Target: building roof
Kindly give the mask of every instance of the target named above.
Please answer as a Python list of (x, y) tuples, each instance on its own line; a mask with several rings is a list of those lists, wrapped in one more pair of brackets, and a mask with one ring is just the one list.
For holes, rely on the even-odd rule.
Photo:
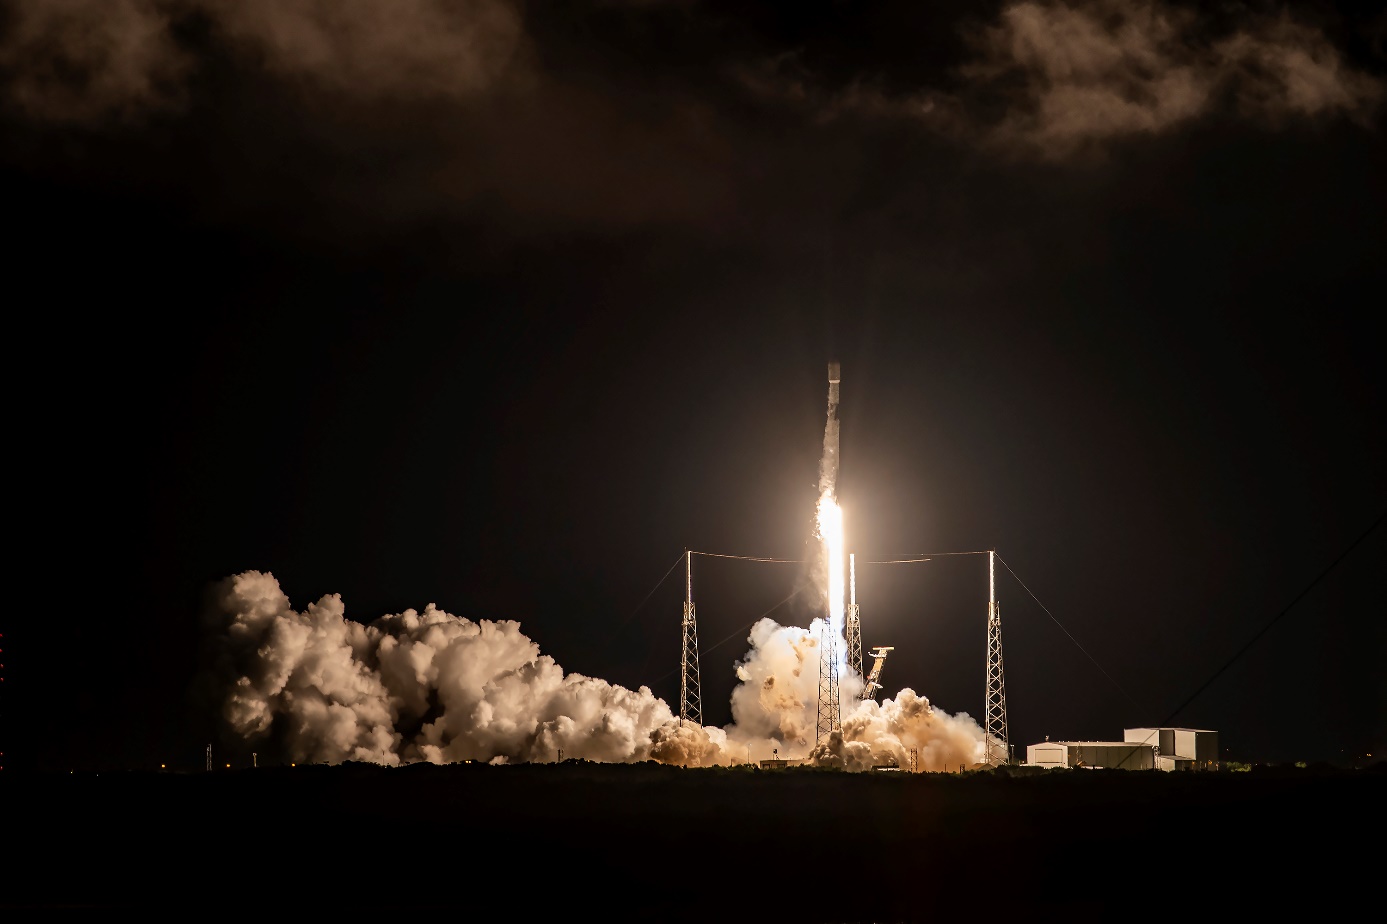
[(1217, 733), (1216, 730), (1208, 729), (1177, 727), (1163, 726), (1138, 726), (1124, 729), (1124, 732), (1133, 731), (1183, 731), (1203, 733)]

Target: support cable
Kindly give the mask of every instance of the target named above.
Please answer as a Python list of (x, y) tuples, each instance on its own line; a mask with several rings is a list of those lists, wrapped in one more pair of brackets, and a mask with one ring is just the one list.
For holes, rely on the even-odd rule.
[(642, 600), (616, 627), (603, 645), (597, 650), (604, 653), (610, 646), (617, 636), (644, 606), (665, 582), (678, 565), (684, 561), (686, 553), (681, 552), (677, 559), (666, 573), (651, 589)]
[(890, 560), (874, 561), (866, 561), (865, 564), (882, 564), (909, 563), (929, 561), (934, 557), (959, 556), (966, 555), (984, 555), (989, 553), (989, 549), (979, 551), (938, 552), (930, 553), (920, 553), (923, 557)]
[[(708, 652), (715, 650), (738, 636), (742, 635), (758, 622), (783, 606), (797, 595), (802, 592), (802, 588), (793, 591), (783, 599), (728, 636), (703, 651)], [(679, 672), (679, 668), (664, 674), (647, 685), (652, 687)]]

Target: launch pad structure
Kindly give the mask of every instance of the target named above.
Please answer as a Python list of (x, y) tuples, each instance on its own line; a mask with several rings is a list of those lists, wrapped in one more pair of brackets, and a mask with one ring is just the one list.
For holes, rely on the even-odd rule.
[(692, 599), (691, 552), (686, 549), (686, 593), (683, 611), (682, 634), (680, 717), (681, 728), (686, 721), (702, 726), (701, 693), (698, 638), (694, 604)]
[[(984, 752), (982, 764), (991, 767), (1009, 763), (1009, 745), (999, 603), (995, 594), (995, 549), (987, 551), (989, 583), (987, 618), (986, 686), (984, 706)], [(695, 606), (692, 595), (692, 550), (685, 549), (685, 596), (683, 607), (679, 722), (702, 725), (699, 649)], [(830, 598), (822, 624), (816, 726), (816, 746), (822, 746), (841, 725), (841, 714), (837, 638), (832, 622), (833, 602)], [(870, 653), (875, 662), (869, 676), (864, 673), (859, 606), (856, 599), (855, 553), (849, 555), (849, 600), (845, 605), (844, 626), (846, 668), (865, 680), (860, 700), (874, 699), (885, 658), (892, 646), (874, 646)], [(841, 379), (840, 363), (828, 363), (828, 406), (820, 484), (821, 495), (832, 499), (835, 492), (839, 449), (838, 409)], [(910, 765), (914, 770), (915, 750), (911, 749)], [(895, 561), (928, 561), (927, 557)], [(985, 554), (976, 551), (946, 554)]]

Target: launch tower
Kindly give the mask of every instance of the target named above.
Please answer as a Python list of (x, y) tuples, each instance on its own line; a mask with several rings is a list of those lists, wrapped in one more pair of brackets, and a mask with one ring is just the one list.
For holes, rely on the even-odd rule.
[(686, 549), (686, 598), (683, 606), (682, 635), (680, 718), (681, 727), (686, 721), (702, 726), (701, 707), (701, 691), (699, 675), (699, 651), (695, 613), (691, 592), (691, 552)]
[(991, 767), (1007, 763), (1009, 751), (999, 607), (995, 593), (995, 551), (989, 551), (989, 593), (985, 708), (984, 713), (985, 749), (984, 763)]

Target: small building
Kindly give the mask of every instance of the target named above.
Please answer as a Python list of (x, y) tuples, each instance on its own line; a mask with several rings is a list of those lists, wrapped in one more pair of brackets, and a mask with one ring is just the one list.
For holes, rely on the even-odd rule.
[(1155, 758), (1155, 767), (1164, 770), (1204, 770), (1217, 769), (1219, 765), (1218, 733), (1214, 730), (1168, 727), (1153, 728), (1130, 728), (1124, 730), (1124, 741), (1143, 743), (1153, 750)]
[(1143, 728), (1125, 728), (1122, 742), (1084, 741), (1049, 741), (1027, 746), (1026, 765), (1051, 768), (1100, 767), (1119, 769), (1202, 770), (1217, 769), (1219, 749), (1217, 732), (1205, 729), (1175, 728)]
[(1027, 745), (1027, 765), (1056, 768), (1154, 769), (1154, 753), (1151, 748), (1127, 741), (1047, 741), (1041, 744)]

